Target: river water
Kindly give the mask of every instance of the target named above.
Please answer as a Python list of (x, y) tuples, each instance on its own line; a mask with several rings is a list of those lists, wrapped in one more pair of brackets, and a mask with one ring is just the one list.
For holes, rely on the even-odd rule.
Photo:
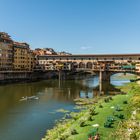
[(40, 140), (45, 134), (47, 129), (52, 129), (55, 124), (55, 120), (62, 118), (64, 114), (56, 111), (63, 108), (67, 110), (74, 111), (74, 104), (73, 99), (78, 98), (94, 98), (95, 96), (113, 94), (117, 94), (118, 90), (115, 89), (113, 85), (120, 85), (129, 82), (128, 80), (111, 80), (111, 84), (107, 83), (103, 83), (101, 92), (99, 92), (98, 77), (87, 77), (81, 80), (69, 80), (61, 81), (61, 83), (57, 80), (51, 80), (25, 84), (13, 84), (0, 86), (0, 140)]

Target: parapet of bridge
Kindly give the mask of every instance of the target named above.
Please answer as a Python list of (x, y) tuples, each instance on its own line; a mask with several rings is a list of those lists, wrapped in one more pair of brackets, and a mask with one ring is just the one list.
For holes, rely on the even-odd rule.
[(109, 76), (103, 76), (108, 78), (112, 73), (125, 72), (131, 72), (140, 73), (140, 54), (94, 54), (91, 55), (48, 55), (38, 56), (38, 60), (39, 64), (43, 69), (47, 71), (52, 70), (60, 70), (79, 71), (89, 71), (99, 73), (100, 71), (104, 72), (101, 74), (105, 75), (108, 75), (109, 72)]

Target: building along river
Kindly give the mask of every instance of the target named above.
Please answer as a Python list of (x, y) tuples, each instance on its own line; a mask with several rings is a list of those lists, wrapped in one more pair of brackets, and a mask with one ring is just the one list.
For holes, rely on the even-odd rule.
[[(94, 98), (94, 96), (98, 96), (100, 94), (108, 95), (109, 94), (117, 94), (117, 92), (113, 85), (105, 84), (103, 82), (102, 90), (103, 91), (99, 92), (98, 77), (87, 77), (80, 80), (69, 80), (61, 81), (60, 84), (58, 80), (49, 80), (33, 83), (18, 84), (2, 85), (0, 87), (0, 140), (40, 140), (46, 134), (46, 130), (53, 128), (55, 124), (55, 120), (62, 118), (64, 114), (56, 111), (62, 108), (66, 110), (74, 111), (74, 105), (73, 99), (81, 97), (82, 98)], [(125, 82), (129, 82), (129, 80), (116, 80), (114, 79), (110, 82), (115, 85), (121, 84)]]

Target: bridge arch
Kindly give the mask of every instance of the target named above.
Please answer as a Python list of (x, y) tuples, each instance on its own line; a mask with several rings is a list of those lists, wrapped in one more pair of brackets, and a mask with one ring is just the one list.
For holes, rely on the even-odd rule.
[(78, 68), (78, 63), (76, 62), (72, 62), (71, 65), (71, 69), (75, 69)]
[[(120, 74), (120, 76), (125, 75), (127, 75), (131, 77), (132, 76), (137, 76), (137, 74), (132, 72), (115, 72), (113, 73), (114, 72), (110, 73), (110, 77), (112, 78), (117, 75), (119, 76)], [(121, 76), (120, 78), (122, 78)]]
[(79, 64), (79, 68), (85, 68), (85, 63), (81, 62)]
[(91, 69), (92, 69), (93, 64), (91, 63), (93, 62), (87, 62), (86, 64), (86, 68)]

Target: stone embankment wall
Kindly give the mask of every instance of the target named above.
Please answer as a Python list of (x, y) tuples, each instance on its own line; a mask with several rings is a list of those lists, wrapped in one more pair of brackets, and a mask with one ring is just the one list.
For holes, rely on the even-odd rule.
[(0, 72), (0, 84), (12, 83), (21, 82), (32, 82), (41, 80), (54, 79), (64, 79), (62, 80), (69, 79), (75, 79), (77, 75), (79, 78), (79, 75), (69, 71), (50, 71), (44, 72), (40, 71), (32, 72), (14, 72), (8, 71), (10, 72)]
[(39, 72), (0, 72), (0, 84), (10, 83), (21, 82), (29, 82), (36, 81), (42, 77), (43, 75)]
[(12, 83), (19, 82), (32, 82), (41, 80), (54, 79), (58, 79), (59, 77), (60, 75), (61, 77), (61, 79), (65, 79), (65, 74), (66, 76), (65, 72), (58, 73), (60, 72), (56, 71), (41, 72), (38, 71), (36, 72), (0, 72), (0, 84)]

